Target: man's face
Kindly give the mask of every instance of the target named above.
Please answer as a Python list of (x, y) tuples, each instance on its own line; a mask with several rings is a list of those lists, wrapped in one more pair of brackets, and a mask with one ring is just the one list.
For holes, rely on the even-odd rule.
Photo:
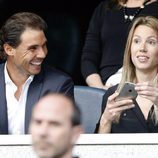
[(33, 146), (35, 150), (35, 151), (40, 158), (49, 158), (58, 157), (66, 154), (70, 152), (75, 141), (74, 142), (75, 131), (75, 127), (72, 127), (71, 121), (72, 109), (70, 103), (66, 98), (56, 96), (52, 98), (48, 98), (39, 103), (34, 110), (30, 127), (30, 132), (32, 135)]
[(46, 39), (46, 38), (43, 31), (39, 30), (35, 30), (28, 28), (22, 33), (21, 37), (21, 41), (20, 45), (16, 48), (12, 48), (12, 54), (8, 55), (8, 64), (12, 63), (11, 64), (12, 70), (14, 70), (14, 74), (16, 72), (25, 75), (34, 75), (38, 74), (41, 70), (41, 66), (43, 61), (47, 54)]

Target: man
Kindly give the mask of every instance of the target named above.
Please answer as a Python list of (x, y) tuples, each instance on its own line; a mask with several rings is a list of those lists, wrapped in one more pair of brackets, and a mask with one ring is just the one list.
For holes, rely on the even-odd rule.
[(47, 54), (47, 48), (46, 46), (47, 40), (45, 36), (45, 33), (47, 26), (43, 19), (37, 15), (33, 13), (26, 12), (23, 12), (12, 15), (6, 22), (2, 27), (0, 31), (0, 53), (1, 59), (6, 61), (5, 63), (0, 65), (0, 88), (1, 86), (0, 95), (0, 134), (21, 134), (28, 133), (28, 127), (30, 120), (33, 106), (41, 97), (47, 93), (52, 92), (61, 92), (71, 96), (73, 96), (73, 89), (74, 85), (70, 77), (63, 73), (53, 68), (42, 68), (42, 64)]
[(77, 107), (70, 97), (60, 94), (48, 94), (39, 100), (39, 101), (35, 106), (33, 111), (32, 116), (30, 127), (30, 132), (32, 136), (32, 141), (33, 147), (39, 158), (72, 158), (72, 149), (74, 144), (82, 131), (80, 113), (79, 109)]

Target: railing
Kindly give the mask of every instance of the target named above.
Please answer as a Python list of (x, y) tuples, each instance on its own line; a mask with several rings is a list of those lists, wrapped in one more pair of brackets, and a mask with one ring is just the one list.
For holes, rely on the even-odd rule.
[[(158, 134), (101, 134), (82, 134), (79, 139), (76, 143), (73, 151), (74, 155), (78, 155), (81, 158), (158, 158)], [(32, 150), (31, 143), (31, 139), (30, 135), (0, 135), (0, 158), (36, 158), (34, 151)]]

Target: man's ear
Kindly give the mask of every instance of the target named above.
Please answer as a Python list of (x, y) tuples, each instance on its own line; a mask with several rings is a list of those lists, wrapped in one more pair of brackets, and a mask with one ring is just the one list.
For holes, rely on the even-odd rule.
[(31, 133), (32, 129), (32, 122), (31, 120), (29, 126), (28, 130), (28, 134), (31, 134), (32, 132)]
[(73, 130), (72, 137), (72, 144), (75, 144), (81, 133), (82, 135), (84, 132), (82, 125), (76, 125), (78, 126), (74, 126), (72, 130)]
[(6, 43), (3, 45), (5, 53), (9, 56), (12, 56), (14, 53), (14, 48), (8, 44)]

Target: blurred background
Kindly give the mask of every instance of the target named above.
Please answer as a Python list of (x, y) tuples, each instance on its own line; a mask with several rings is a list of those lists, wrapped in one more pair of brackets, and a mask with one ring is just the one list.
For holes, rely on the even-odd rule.
[(80, 69), (80, 62), (82, 51), (83, 46), (90, 19), (95, 8), (101, 1), (101, 0), (61, 0), (4, 0), (0, 0), (0, 26), (2, 26), (4, 21), (10, 16), (15, 13), (21, 11), (30, 11), (39, 14), (47, 22), (48, 26), (47, 38), (48, 40), (48, 55), (45, 63), (51, 66), (53, 66), (69, 74), (73, 79), (76, 85), (86, 85), (82, 77)]

